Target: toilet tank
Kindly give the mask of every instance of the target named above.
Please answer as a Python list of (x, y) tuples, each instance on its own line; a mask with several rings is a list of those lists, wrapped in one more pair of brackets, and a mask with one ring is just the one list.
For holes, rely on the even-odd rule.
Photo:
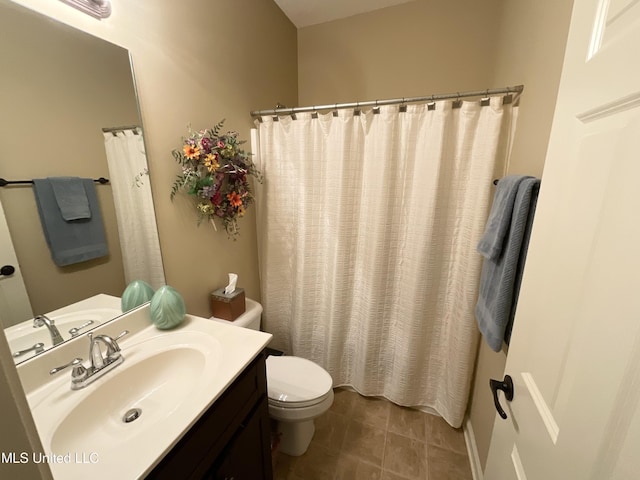
[(261, 304), (249, 298), (246, 298), (245, 303), (245, 312), (233, 321), (222, 319), (215, 317), (210, 317), (212, 320), (241, 327), (248, 328), (255, 330), (260, 330), (260, 326), (261, 314), (263, 309)]

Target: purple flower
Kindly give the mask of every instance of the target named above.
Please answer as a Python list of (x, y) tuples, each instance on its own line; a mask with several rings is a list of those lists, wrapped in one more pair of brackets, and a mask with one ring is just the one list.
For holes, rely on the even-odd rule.
[(207, 137), (203, 137), (200, 142), (202, 148), (205, 154), (206, 154), (210, 153), (213, 145), (213, 142)]
[(213, 186), (205, 186), (199, 191), (199, 196), (203, 198), (210, 198), (214, 195), (215, 191), (215, 187)]

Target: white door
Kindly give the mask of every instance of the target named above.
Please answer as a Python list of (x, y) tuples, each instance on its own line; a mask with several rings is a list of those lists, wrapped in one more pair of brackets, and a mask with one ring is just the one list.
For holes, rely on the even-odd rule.
[(499, 396), (509, 418), (496, 418), (485, 474), (485, 480), (614, 480), (640, 479), (640, 228), (640, 0), (575, 0), (560, 88), (541, 190), (505, 373), (513, 378), (515, 392), (512, 403)]
[[(0, 330), (33, 317), (30, 301), (25, 286), (7, 224), (1, 202), (0, 204), (0, 268), (5, 267), (2, 271), (7, 274), (0, 275)], [(14, 273), (10, 273), (11, 269), (6, 269), (7, 266), (15, 268)]]

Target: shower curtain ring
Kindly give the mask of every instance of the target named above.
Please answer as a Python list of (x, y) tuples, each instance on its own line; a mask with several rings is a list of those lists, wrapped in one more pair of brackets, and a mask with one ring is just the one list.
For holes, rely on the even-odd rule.
[(428, 111), (433, 110), (435, 110), (436, 107), (435, 98), (433, 94), (431, 96), (430, 102), (427, 103), (427, 105)]
[(359, 106), (359, 101), (356, 101), (356, 108), (354, 110), (354, 116), (359, 116), (361, 112)]
[(407, 110), (407, 108), (405, 102), (405, 97), (402, 97), (402, 99), (401, 104), (399, 108), (399, 112), (406, 112)]
[(513, 97), (511, 93), (511, 88), (507, 86), (506, 89), (506, 94), (503, 98), (503, 100), (502, 104), (504, 105), (511, 104), (513, 99)]
[(485, 95), (482, 99), (481, 97), (480, 104), (482, 106), (489, 106), (490, 104), (489, 90), (487, 89), (486, 88)]
[(461, 108), (462, 104), (460, 93), (461, 92), (457, 92), (457, 96), (455, 101), (453, 102), (452, 107), (454, 109), (456, 109)]
[(379, 114), (380, 113), (380, 109), (378, 105), (378, 101), (376, 98), (375, 103), (375, 105), (373, 109), (373, 113), (375, 114)]
[(333, 116), (336, 117), (338, 117), (339, 116), (338, 111), (338, 106), (337, 102), (334, 106)]

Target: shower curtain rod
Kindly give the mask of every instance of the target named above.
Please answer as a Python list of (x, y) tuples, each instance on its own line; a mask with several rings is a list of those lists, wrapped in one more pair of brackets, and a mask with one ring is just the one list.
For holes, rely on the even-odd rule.
[(106, 128), (102, 128), (103, 133), (108, 133), (110, 132), (114, 134), (114, 136), (117, 132), (121, 132), (127, 130), (133, 130), (133, 132), (136, 136), (138, 134), (137, 129), (141, 128), (140, 127), (136, 125), (132, 125), (128, 126), (112, 127)]
[(290, 114), (306, 112), (315, 112), (319, 110), (333, 110), (349, 108), (357, 108), (369, 106), (376, 107), (387, 105), (401, 104), (449, 99), (458, 99), (466, 97), (487, 97), (491, 95), (508, 94), (516, 94), (518, 97), (524, 90), (524, 85), (517, 85), (517, 86), (494, 89), (431, 95), (430, 96), (414, 97), (347, 103), (290, 108), (282, 107), (278, 103), (278, 108), (265, 110), (251, 111), (250, 115), (254, 117), (259, 117), (265, 115)]

